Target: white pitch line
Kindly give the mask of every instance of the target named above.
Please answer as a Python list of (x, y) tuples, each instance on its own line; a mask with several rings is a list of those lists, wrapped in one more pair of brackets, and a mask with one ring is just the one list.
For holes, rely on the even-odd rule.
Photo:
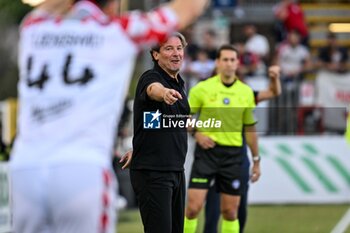
[(331, 232), (332, 233), (344, 233), (348, 226), (350, 226), (350, 207), (345, 214), (335, 227), (333, 229)]

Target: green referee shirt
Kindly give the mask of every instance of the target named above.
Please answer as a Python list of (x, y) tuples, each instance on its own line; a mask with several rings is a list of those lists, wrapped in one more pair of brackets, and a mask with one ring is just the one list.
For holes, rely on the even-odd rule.
[(213, 77), (199, 83), (190, 90), (189, 95), (189, 101), (192, 114), (199, 113), (198, 120), (205, 121), (209, 119), (217, 121), (221, 121), (221, 128), (197, 128), (197, 130), (214, 140), (218, 144), (224, 146), (242, 146), (243, 142), (242, 133), (244, 125), (253, 125), (257, 122), (254, 116), (253, 112), (255, 105), (254, 95), (252, 89), (247, 85), (237, 79), (234, 84), (228, 87), (223, 84), (219, 75)]

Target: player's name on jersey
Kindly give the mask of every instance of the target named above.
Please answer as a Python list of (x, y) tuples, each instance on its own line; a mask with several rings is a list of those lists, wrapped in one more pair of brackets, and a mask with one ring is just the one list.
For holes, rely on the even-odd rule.
[(33, 42), (35, 47), (45, 48), (50, 47), (66, 47), (73, 46), (88, 47), (95, 48), (100, 46), (103, 44), (104, 38), (103, 36), (93, 33), (84, 33), (86, 34), (80, 33), (69, 32), (61, 34), (63, 33), (62, 32), (58, 33), (47, 32), (43, 33), (35, 34)]
[(63, 113), (65, 111), (73, 105), (72, 101), (68, 100), (62, 100), (45, 107), (43, 106), (33, 106), (32, 109), (32, 118), (34, 121), (41, 122), (48, 120), (48, 119)]

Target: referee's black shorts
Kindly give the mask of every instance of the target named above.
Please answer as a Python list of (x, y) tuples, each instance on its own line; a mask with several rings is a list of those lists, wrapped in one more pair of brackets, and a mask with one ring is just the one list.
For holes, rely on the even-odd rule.
[(218, 192), (234, 195), (240, 195), (242, 191), (242, 165), (244, 156), (242, 147), (221, 146), (217, 145), (211, 149), (204, 150), (197, 144), (196, 146), (189, 184), (189, 188), (204, 189), (208, 189), (215, 178), (216, 187)]

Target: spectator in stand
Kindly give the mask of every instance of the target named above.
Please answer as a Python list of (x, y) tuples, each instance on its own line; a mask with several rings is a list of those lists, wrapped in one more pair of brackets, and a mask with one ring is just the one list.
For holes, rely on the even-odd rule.
[(289, 107), (294, 107), (298, 106), (298, 92), (300, 84), (300, 80), (303, 78), (303, 74), (308, 71), (312, 68), (310, 53), (307, 47), (301, 44), (300, 43), (300, 34), (295, 30), (291, 30), (287, 35), (287, 41), (281, 44), (278, 49), (276, 54), (275, 63), (280, 66), (281, 70), (282, 94), (278, 101), (279, 101), (278, 106), (288, 107), (285, 109), (283, 109), (285, 117), (280, 124), (282, 126), (281, 130), (285, 133), (290, 132), (295, 132), (296, 128), (296, 118), (295, 111)]
[(192, 77), (191, 71), (190, 70), (190, 66), (192, 62), (196, 60), (196, 57), (200, 47), (195, 41), (194, 38), (194, 34), (193, 25), (192, 25), (188, 27), (183, 31), (183, 34), (187, 41), (187, 45), (185, 48), (185, 52), (184, 57), (183, 64), (180, 71), (181, 75), (185, 82), (185, 88), (187, 92), (193, 84), (196, 83)]
[(255, 75), (262, 75), (266, 74), (266, 65), (268, 58), (270, 49), (269, 44), (269, 43), (266, 37), (262, 35), (257, 33), (257, 29), (255, 25), (251, 24), (248, 24), (244, 26), (244, 34), (246, 38), (245, 48), (246, 52), (249, 52), (255, 54), (259, 57), (260, 62), (258, 64), (257, 70), (255, 71)]
[[(274, 14), (277, 19), (281, 21), (283, 25), (286, 32), (287, 33), (288, 33), (293, 30), (298, 30), (301, 36), (301, 43), (306, 46), (308, 47), (309, 34), (307, 25), (305, 21), (304, 14), (303, 10), (297, 0), (282, 0), (278, 5), (274, 7)], [(282, 38), (282, 40), (284, 39), (286, 38)]]
[(202, 48), (203, 48), (207, 51), (208, 55), (211, 60), (215, 60), (216, 58), (217, 46), (216, 42), (217, 38), (217, 35), (215, 31), (211, 29), (209, 29), (205, 31), (203, 35), (203, 41)]
[(246, 51), (244, 44), (245, 43), (239, 42), (238, 42), (234, 44), (239, 53), (239, 59), (240, 63), (238, 68), (237, 73), (240, 79), (243, 80), (247, 77), (249, 77), (254, 76), (256, 72), (260, 61), (259, 57), (255, 54), (251, 52)]
[(193, 86), (200, 81), (202, 81), (206, 79), (211, 76), (212, 73), (215, 68), (215, 64), (214, 60), (210, 59), (206, 50), (204, 49), (199, 49), (197, 53), (197, 56), (195, 61), (191, 62), (191, 64), (189, 64), (189, 72), (191, 76), (191, 87)]
[(332, 33), (329, 33), (327, 37), (327, 45), (319, 50), (318, 57), (318, 68), (322, 69), (326, 69), (332, 72), (343, 73), (347, 72), (348, 50), (347, 48), (339, 46), (337, 40), (336, 34)]
[(286, 41), (279, 46), (277, 51), (276, 58), (276, 62), (281, 68), (282, 78), (282, 82), (290, 82), (293, 80), (297, 80), (302, 78), (302, 74), (307, 71), (311, 69), (311, 58), (310, 53), (307, 47), (306, 47), (300, 43), (300, 34), (297, 30), (293, 30), (288, 33)]
[(265, 58), (269, 55), (269, 51), (270, 49), (268, 41), (266, 37), (262, 35), (257, 33), (257, 29), (255, 25), (251, 24), (248, 24), (244, 26), (244, 34), (247, 40), (245, 46), (246, 50), (249, 52), (255, 53), (256, 54), (260, 57), (264, 59)]
[(187, 45), (185, 49), (185, 59), (192, 61), (196, 60), (197, 53), (200, 48), (196, 42), (194, 40), (193, 25), (192, 25), (188, 27), (183, 31), (183, 34), (187, 41)]

